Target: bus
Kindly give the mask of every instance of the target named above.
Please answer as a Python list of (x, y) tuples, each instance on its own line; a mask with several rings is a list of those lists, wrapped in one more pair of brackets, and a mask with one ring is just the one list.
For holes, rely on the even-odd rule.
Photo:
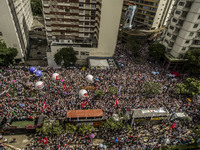
[(162, 122), (164, 120), (168, 119), (169, 117), (169, 113), (167, 109), (163, 108), (150, 108), (148, 109), (133, 109), (129, 112), (127, 112), (127, 115), (132, 125), (133, 123), (133, 122), (138, 125), (147, 125), (149, 123), (154, 124), (158, 124)]

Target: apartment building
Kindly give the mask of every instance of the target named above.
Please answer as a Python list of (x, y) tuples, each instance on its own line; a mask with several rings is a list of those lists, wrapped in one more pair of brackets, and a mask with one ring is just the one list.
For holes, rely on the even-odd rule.
[(1, 0), (0, 3), (0, 30), (0, 39), (1, 39), (5, 42), (8, 47), (13, 47), (17, 49), (18, 50), (18, 54), (15, 59), (18, 62), (22, 61), (23, 63), (26, 56), (27, 51), (27, 47), (29, 44), (29, 31), (31, 27), (33, 20), (33, 18), (30, 4), (30, 0)]
[(163, 35), (163, 39), (162, 42), (165, 46), (167, 51), (172, 57), (177, 58), (183, 58), (186, 52), (189, 50), (200, 48), (200, 0), (177, 0), (175, 4), (169, 20), (167, 26), (167, 27)]
[(168, 19), (174, 3), (176, 1), (174, 0), (129, 0), (132, 1), (136, 4), (137, 8), (135, 16), (134, 23), (136, 28), (141, 26), (142, 27), (146, 27), (149, 29), (157, 29), (162, 27), (166, 25)]
[(111, 57), (113, 56), (117, 40), (118, 31), (121, 15), (122, 10), (123, 0), (42, 0), (43, 4), (43, 11), (45, 22), (47, 39), (49, 44), (49, 50), (47, 53), (48, 62), (49, 66), (56, 66), (54, 59), (54, 55), (59, 48), (70, 46), (74, 47), (78, 60), (85, 60), (89, 57)]

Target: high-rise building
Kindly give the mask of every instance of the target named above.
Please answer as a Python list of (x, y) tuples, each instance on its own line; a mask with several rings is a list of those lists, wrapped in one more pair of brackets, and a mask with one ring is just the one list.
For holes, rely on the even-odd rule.
[(49, 45), (49, 50), (47, 53), (48, 62), (49, 66), (56, 66), (54, 59), (54, 55), (57, 51), (59, 49), (63, 47), (72, 46), (76, 53), (76, 55), (80, 62), (84, 62), (89, 57), (111, 57), (113, 56), (117, 40), (118, 31), (120, 20), (122, 10), (123, 0), (42, 0), (43, 4), (43, 12), (45, 21), (47, 38)]
[(134, 21), (135, 27), (140, 26), (144, 26), (149, 28), (150, 29), (155, 29), (160, 28), (166, 25), (166, 23), (169, 17), (169, 15), (172, 9), (175, 0), (129, 0), (132, 1), (136, 4), (137, 8)]
[(177, 58), (183, 58), (186, 52), (193, 49), (200, 48), (200, 0), (177, 0), (175, 4), (170, 18), (168, 22), (167, 27), (163, 35), (163, 39), (162, 42), (165, 46), (167, 51), (172, 57)]
[(30, 0), (1, 0), (0, 3), (0, 30), (0, 39), (1, 39), (5, 42), (8, 47), (13, 47), (17, 49), (18, 50), (18, 54), (15, 59), (18, 62), (22, 61), (23, 62), (27, 52), (27, 47), (29, 44), (29, 31), (31, 27), (33, 20), (33, 18), (30, 4)]

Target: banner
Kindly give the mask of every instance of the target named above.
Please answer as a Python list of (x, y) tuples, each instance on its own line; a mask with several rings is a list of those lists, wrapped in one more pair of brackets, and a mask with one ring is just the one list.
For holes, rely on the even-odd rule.
[(129, 5), (127, 10), (126, 13), (124, 20), (124, 23), (123, 28), (130, 28), (131, 29), (133, 25), (133, 20), (135, 13), (136, 9), (136, 5), (129, 3), (127, 4)]

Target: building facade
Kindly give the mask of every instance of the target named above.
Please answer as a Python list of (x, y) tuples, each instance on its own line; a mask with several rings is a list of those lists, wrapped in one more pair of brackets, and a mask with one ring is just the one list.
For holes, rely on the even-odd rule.
[(198, 0), (177, 0), (175, 4), (169, 20), (167, 26), (167, 27), (163, 35), (163, 39), (162, 42), (165, 46), (168, 53), (175, 58), (183, 58), (186, 52), (189, 50), (200, 48), (200, 1)]
[(134, 21), (135, 25), (136, 28), (142, 26), (148, 27), (150, 29), (155, 29), (160, 28), (166, 25), (168, 19), (174, 3), (176, 1), (174, 0), (129, 0), (132, 1), (136, 4), (137, 8)]
[(31, 27), (33, 20), (32, 12), (31, 9), (30, 0), (1, 0), (0, 3), (0, 20), (1, 18), (0, 27), (0, 38), (6, 43), (7, 47), (13, 47), (17, 49), (18, 50), (18, 54), (15, 59), (16, 61), (20, 62), (20, 61), (24, 62), (25, 56), (26, 58), (27, 48), (29, 44), (29, 31)]
[(77, 58), (81, 61), (81, 60), (85, 61), (89, 57), (112, 57), (115, 49), (121, 15), (123, 0), (42, 0), (43, 4), (43, 11), (45, 22), (47, 39), (49, 44), (49, 49), (47, 53), (48, 62), (49, 66), (56, 66), (54, 59), (54, 55), (58, 49), (69, 46), (73, 47), (76, 53)]

